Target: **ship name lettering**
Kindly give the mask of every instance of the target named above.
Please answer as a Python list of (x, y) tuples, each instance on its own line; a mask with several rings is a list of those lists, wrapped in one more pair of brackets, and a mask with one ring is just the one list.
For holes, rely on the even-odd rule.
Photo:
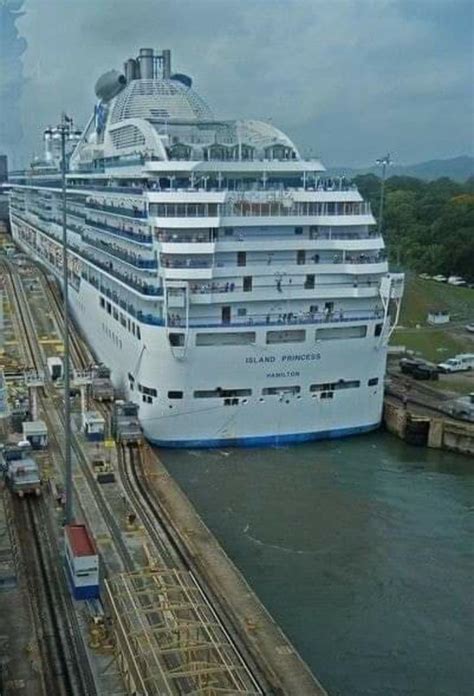
[(276, 360), (275, 356), (263, 356), (259, 357), (247, 357), (244, 361), (248, 364), (253, 364), (272, 363)]
[(319, 360), (321, 357), (320, 353), (307, 353), (305, 354), (293, 354), (283, 355), (281, 359), (283, 363), (284, 362), (288, 362), (301, 361), (299, 362), (308, 361), (312, 361)]
[(288, 371), (284, 372), (277, 372), (267, 373), (266, 376), (267, 379), (274, 378), (297, 377), (301, 376), (299, 371), (298, 371)]

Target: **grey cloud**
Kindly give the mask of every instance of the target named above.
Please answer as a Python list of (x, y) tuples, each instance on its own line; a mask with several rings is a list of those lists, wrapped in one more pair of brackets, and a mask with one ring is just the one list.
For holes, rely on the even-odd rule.
[(414, 161), (425, 158), (449, 156), (467, 152), (472, 145), (472, 96), (470, 91), (472, 46), (472, 34), (466, 29), (472, 17), (471, 5), (463, 0), (210, 0), (26, 0), (24, 17), (17, 24), (30, 45), (25, 57), (25, 72), (29, 78), (23, 102), (23, 121), (29, 149), (36, 143), (43, 126), (56, 120), (65, 107), (84, 123), (93, 105), (93, 85), (100, 73), (112, 67), (120, 67), (124, 59), (146, 45), (172, 48), (175, 68), (193, 75), (196, 88), (220, 116), (269, 118), (292, 137), (303, 150), (320, 153), (328, 164), (364, 164), (390, 147), (398, 161)]

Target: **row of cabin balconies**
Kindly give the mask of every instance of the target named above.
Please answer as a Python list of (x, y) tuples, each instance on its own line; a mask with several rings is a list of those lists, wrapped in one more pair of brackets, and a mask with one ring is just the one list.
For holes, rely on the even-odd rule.
[(343, 202), (299, 201), (283, 201), (257, 202), (240, 200), (220, 203), (214, 202), (190, 203), (149, 203), (149, 217), (174, 218), (253, 217), (262, 218), (271, 217), (332, 217), (336, 216), (347, 217), (372, 215), (370, 204), (363, 201)]
[(146, 258), (138, 254), (131, 251), (127, 251), (122, 247), (116, 244), (106, 242), (103, 240), (84, 234), (82, 236), (83, 242), (90, 245), (108, 255), (117, 258), (127, 264), (143, 270), (157, 270), (158, 266), (157, 258)]
[(180, 241), (164, 242), (159, 242), (158, 248), (164, 254), (172, 255), (209, 254), (228, 252), (258, 252), (267, 253), (283, 251), (303, 250), (308, 251), (332, 251), (341, 250), (358, 252), (369, 251), (375, 251), (384, 248), (382, 237), (339, 240), (335, 239), (312, 239), (307, 237), (292, 237), (285, 238), (277, 237), (273, 239), (247, 239), (240, 241), (227, 241), (224, 237), (223, 241), (211, 242), (192, 242), (184, 243)]
[(299, 217), (295, 215), (286, 218), (260, 217), (186, 217), (177, 218), (150, 217), (149, 221), (153, 226), (178, 231), (184, 228), (199, 230), (221, 226), (252, 228), (257, 227), (273, 226), (280, 224), (287, 226), (302, 226), (319, 225), (337, 227), (375, 225), (375, 220), (372, 214), (362, 214), (358, 215), (346, 215), (322, 216), (308, 215)]
[(214, 291), (211, 283), (206, 286), (200, 285), (192, 285), (190, 291), (190, 303), (198, 305), (209, 305), (223, 303), (231, 304), (256, 301), (289, 302), (296, 300), (343, 298), (379, 298), (379, 281), (375, 280), (371, 282), (362, 281), (316, 284), (305, 282), (301, 284), (283, 285), (279, 291), (275, 283), (254, 285), (249, 289), (244, 289), (243, 285), (235, 283), (214, 284)]
[(249, 254), (245, 251), (239, 251), (235, 254), (209, 255), (178, 255), (160, 254), (160, 266), (167, 275), (169, 270), (208, 269), (217, 271), (220, 276), (220, 271), (228, 269), (240, 275), (244, 275), (251, 271), (258, 275), (272, 275), (277, 271), (295, 266), (300, 267), (312, 267), (320, 273), (346, 273), (345, 266), (372, 266), (386, 263), (386, 257), (385, 250), (378, 247), (374, 249), (369, 249), (321, 251), (313, 253), (314, 249), (309, 253), (304, 249), (297, 249), (291, 254), (283, 252), (275, 254), (273, 250), (262, 253), (257, 252)]
[(244, 316), (232, 316), (232, 311), (230, 307), (222, 307), (221, 316), (188, 317), (187, 323), (184, 316), (176, 312), (168, 313), (168, 325), (177, 329), (186, 327), (197, 328), (260, 326), (290, 326), (310, 324), (335, 324), (364, 321), (372, 321), (383, 318), (383, 311), (375, 309), (371, 310), (339, 310), (333, 311), (328, 309), (324, 312), (275, 312), (248, 314)]
[[(232, 266), (226, 267), (199, 267), (193, 266), (181, 268), (167, 268), (161, 265), (160, 272), (167, 280), (211, 280), (216, 278), (235, 277), (241, 277), (249, 275), (249, 269)], [(302, 272), (311, 270), (315, 274), (335, 274), (368, 275), (385, 274), (388, 270), (387, 261), (382, 261), (378, 263), (354, 264), (339, 264), (336, 269), (335, 264), (324, 264), (299, 266), (294, 263), (290, 268), (295, 273), (297, 268)], [(251, 272), (254, 276), (271, 276), (287, 272), (290, 266), (286, 265), (279, 266), (275, 265), (273, 267), (263, 266), (252, 267)]]
[(76, 250), (79, 255), (94, 266), (106, 273), (113, 279), (117, 280), (126, 287), (134, 290), (142, 295), (153, 297), (158, 297), (163, 295), (162, 288), (153, 283), (145, 281), (135, 273), (124, 270), (114, 265), (112, 261), (107, 261), (88, 250), (81, 248), (80, 250)]
[(149, 245), (153, 244), (153, 238), (147, 227), (142, 227), (138, 228), (133, 225), (125, 223), (118, 225), (114, 225), (104, 221), (89, 217), (86, 218), (86, 224), (94, 228), (115, 236), (120, 237), (138, 244)]
[(126, 299), (114, 289), (104, 284), (103, 277), (99, 278), (86, 268), (83, 269), (81, 274), (82, 278), (92, 285), (103, 295), (108, 298), (113, 302), (121, 309), (126, 312), (132, 317), (142, 323), (154, 325), (163, 325), (163, 320), (157, 315), (150, 312), (139, 309), (129, 299)]
[(144, 204), (137, 204), (127, 205), (126, 203), (122, 203), (117, 200), (112, 203), (101, 203), (100, 201), (88, 200), (86, 203), (86, 209), (90, 209), (122, 216), (135, 218), (139, 219), (143, 219), (147, 217), (147, 213)]
[(355, 241), (381, 239), (379, 232), (375, 229), (370, 229), (366, 226), (327, 227), (316, 225), (291, 227), (286, 225), (274, 225), (268, 228), (260, 227), (253, 228), (249, 227), (238, 228), (226, 227), (212, 227), (208, 229), (172, 229), (153, 228), (154, 237), (159, 243), (189, 244), (227, 243), (236, 243), (240, 246), (244, 243), (260, 242), (270, 244), (276, 241), (287, 241), (297, 239), (313, 241)]

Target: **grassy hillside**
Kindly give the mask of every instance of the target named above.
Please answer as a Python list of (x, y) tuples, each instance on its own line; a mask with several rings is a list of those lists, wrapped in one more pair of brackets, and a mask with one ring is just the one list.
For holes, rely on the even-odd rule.
[(407, 274), (405, 290), (402, 306), (400, 321), (400, 326), (409, 327), (414, 327), (418, 324), (426, 325), (427, 313), (430, 308), (437, 308), (450, 311), (452, 323), (464, 322), (465, 323), (474, 322), (474, 289), (452, 286), (445, 283), (423, 280), (411, 274)]
[[(474, 290), (456, 287), (432, 281), (425, 281), (413, 276), (407, 278), (399, 326), (393, 333), (391, 341), (392, 345), (403, 345), (433, 362), (438, 362), (461, 352), (474, 352), (474, 337), (464, 330), (464, 324), (474, 322)], [(427, 315), (429, 308), (434, 308), (449, 310), (451, 317), (451, 324), (439, 328), (427, 325)]]

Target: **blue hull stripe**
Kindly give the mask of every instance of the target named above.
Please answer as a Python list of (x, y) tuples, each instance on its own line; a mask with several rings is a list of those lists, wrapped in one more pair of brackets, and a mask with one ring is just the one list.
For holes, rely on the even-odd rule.
[(372, 424), (352, 427), (313, 432), (236, 438), (207, 439), (185, 440), (163, 440), (152, 438), (147, 438), (151, 443), (157, 446), (167, 448), (192, 448), (237, 447), (276, 446), (291, 443), (299, 443), (325, 439), (336, 439), (369, 432), (380, 427), (380, 421)]

